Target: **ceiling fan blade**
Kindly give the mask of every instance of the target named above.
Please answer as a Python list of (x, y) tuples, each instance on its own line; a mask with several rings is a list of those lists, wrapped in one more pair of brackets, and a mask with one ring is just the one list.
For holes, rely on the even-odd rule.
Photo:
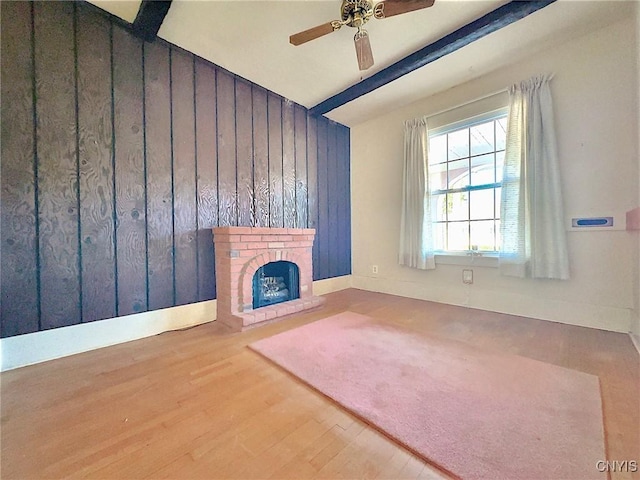
[(413, 11), (430, 7), (434, 4), (435, 0), (384, 0), (384, 1), (377, 3), (374, 8), (374, 17), (377, 19), (382, 19), (401, 14), (407, 13)]
[(354, 41), (359, 68), (361, 71), (369, 68), (374, 65), (374, 60), (368, 34), (365, 30), (359, 30), (354, 37)]
[(290, 43), (297, 46), (320, 37), (339, 29), (343, 25), (338, 21), (333, 21), (309, 29), (295, 34), (290, 36)]

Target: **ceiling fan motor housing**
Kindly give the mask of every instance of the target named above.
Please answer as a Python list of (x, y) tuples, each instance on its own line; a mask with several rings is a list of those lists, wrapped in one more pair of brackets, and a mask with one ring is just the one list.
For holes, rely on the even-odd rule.
[(341, 17), (343, 22), (350, 27), (359, 28), (370, 19), (373, 12), (373, 0), (343, 0), (341, 7)]

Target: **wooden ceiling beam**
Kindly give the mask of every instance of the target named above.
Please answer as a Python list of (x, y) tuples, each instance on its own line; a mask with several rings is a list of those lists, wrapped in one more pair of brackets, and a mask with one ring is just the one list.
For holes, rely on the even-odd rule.
[(543, 0), (539, 1), (512, 1), (496, 9), (491, 12), (417, 51), (356, 84), (312, 107), (309, 112), (314, 115), (322, 115), (339, 107), (359, 97), (367, 94), (401, 77), (465, 46), (487, 35), (511, 24), (539, 10), (556, 1), (557, 0)]
[(161, 26), (171, 6), (172, 0), (143, 0), (132, 26), (133, 33), (137, 36), (145, 40), (150, 42), (154, 41)]

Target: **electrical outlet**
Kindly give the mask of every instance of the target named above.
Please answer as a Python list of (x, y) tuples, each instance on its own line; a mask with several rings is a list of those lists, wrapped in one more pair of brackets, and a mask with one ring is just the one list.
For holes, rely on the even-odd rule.
[(373, 274), (378, 274), (378, 265), (372, 265), (371, 269)]
[(468, 284), (472, 284), (473, 282), (473, 270), (469, 269), (464, 269), (463, 272), (463, 283)]

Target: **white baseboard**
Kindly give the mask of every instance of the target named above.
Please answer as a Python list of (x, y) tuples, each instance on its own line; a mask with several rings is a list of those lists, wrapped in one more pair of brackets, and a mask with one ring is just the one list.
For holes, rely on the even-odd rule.
[(347, 275), (343, 276), (337, 277), (316, 281), (313, 282), (313, 291), (314, 295), (323, 295), (334, 292), (346, 289), (351, 287), (351, 275)]
[[(4, 371), (130, 341), (152, 336), (166, 331), (175, 330), (210, 322), (216, 320), (216, 300), (197, 303), (76, 325), (0, 339), (0, 371)], [(351, 284), (351, 275), (313, 282), (314, 295), (321, 295), (349, 288)]]
[(629, 333), (630, 338), (638, 353), (640, 356), (640, 336), (632, 333)]
[(541, 300), (535, 297), (489, 290), (467, 289), (452, 289), (445, 286), (427, 288), (420, 283), (352, 275), (353, 288), (442, 303), (555, 322), (623, 333), (632, 332), (632, 310), (627, 308), (614, 307), (551, 299)]
[(125, 316), (5, 338), (0, 340), (0, 352), (2, 360), (1, 371), (13, 369), (58, 358), (151, 336), (167, 331), (179, 329), (213, 321), (216, 317), (216, 300), (203, 302)]
[[(640, 355), (640, 314), (636, 308), (636, 315), (632, 322), (632, 324), (629, 335), (639, 355)], [(639, 11), (640, 13), (640, 8)]]

